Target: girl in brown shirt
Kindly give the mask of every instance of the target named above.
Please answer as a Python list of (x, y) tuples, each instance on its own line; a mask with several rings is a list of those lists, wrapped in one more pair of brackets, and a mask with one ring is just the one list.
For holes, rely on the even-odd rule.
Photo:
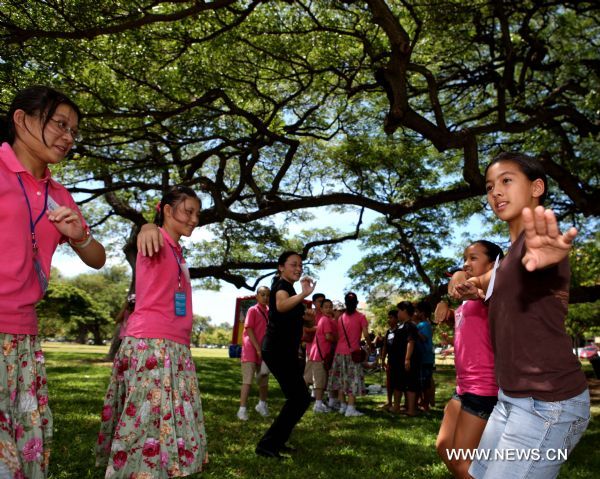
[(568, 254), (577, 232), (574, 227), (561, 235), (554, 213), (541, 206), (547, 192), (547, 181), (541, 162), (520, 153), (501, 153), (486, 168), (487, 200), (496, 216), (508, 224), (511, 246), (505, 258), (492, 271), (456, 285), (450, 292), (456, 299), (472, 299), (484, 296), (489, 303), (490, 329), (496, 364), (496, 375), (500, 389), (497, 403), (487, 424), (479, 445), (479, 454), (470, 467), (469, 474), (476, 479), (505, 477), (546, 479), (556, 477), (562, 465), (585, 431), (590, 417), (590, 405), (586, 379), (576, 358), (571, 351), (571, 343), (563, 325), (567, 310), (570, 273), (568, 262)]

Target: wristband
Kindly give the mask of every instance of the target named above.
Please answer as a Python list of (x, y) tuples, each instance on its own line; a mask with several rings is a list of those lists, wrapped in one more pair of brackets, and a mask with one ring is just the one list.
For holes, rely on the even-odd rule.
[(69, 239), (69, 243), (73, 248), (82, 249), (86, 248), (91, 242), (93, 238), (92, 237), (89, 227), (86, 227), (84, 231), (84, 239), (76, 242), (71, 239)]

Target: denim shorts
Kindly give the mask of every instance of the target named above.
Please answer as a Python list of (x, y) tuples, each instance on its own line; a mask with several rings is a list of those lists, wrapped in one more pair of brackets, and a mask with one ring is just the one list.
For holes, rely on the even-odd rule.
[(487, 421), (489, 418), (497, 402), (497, 396), (484, 396), (467, 393), (459, 395), (455, 389), (452, 398), (461, 402), (461, 409), (468, 413), (476, 416)]
[(549, 479), (556, 478), (562, 465), (566, 460), (582, 436), (590, 420), (590, 398), (588, 388), (580, 394), (567, 400), (551, 402), (538, 400), (531, 397), (519, 398), (509, 397), (499, 390), (498, 401), (488, 421), (477, 450), (480, 456), (473, 461), (469, 470), (470, 475), (476, 479), (484, 478), (489, 479)]

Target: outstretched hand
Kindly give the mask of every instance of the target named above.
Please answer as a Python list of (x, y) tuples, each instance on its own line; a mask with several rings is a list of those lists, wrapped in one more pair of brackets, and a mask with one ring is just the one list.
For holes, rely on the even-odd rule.
[(576, 228), (572, 227), (565, 233), (561, 234), (559, 230), (556, 218), (553, 211), (549, 209), (545, 210), (543, 206), (537, 206), (533, 212), (528, 208), (524, 208), (522, 214), (525, 236), (525, 253), (522, 259), (522, 263), (528, 271), (533, 271), (537, 269), (541, 269), (559, 262), (567, 256), (572, 246), (572, 243), (577, 234)]

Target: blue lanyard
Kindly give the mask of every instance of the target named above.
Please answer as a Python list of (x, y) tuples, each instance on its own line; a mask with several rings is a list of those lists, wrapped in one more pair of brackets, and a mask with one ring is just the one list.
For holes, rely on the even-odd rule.
[(47, 207), (48, 203), (49, 181), (46, 182), (45, 194), (44, 207), (40, 214), (34, 222), (32, 215), (32, 211), (30, 203), (22, 180), (19, 173), (17, 173), (17, 177), (25, 198), (28, 209), (29, 215), (32, 246), (35, 253), (37, 251), (38, 247), (35, 235), (35, 228), (38, 223), (45, 214)]
[(174, 247), (170, 244), (169, 245), (172, 251), (176, 261), (178, 265), (178, 285), (180, 289), (181, 287), (181, 273), (182, 271), (181, 262), (176, 252)]

